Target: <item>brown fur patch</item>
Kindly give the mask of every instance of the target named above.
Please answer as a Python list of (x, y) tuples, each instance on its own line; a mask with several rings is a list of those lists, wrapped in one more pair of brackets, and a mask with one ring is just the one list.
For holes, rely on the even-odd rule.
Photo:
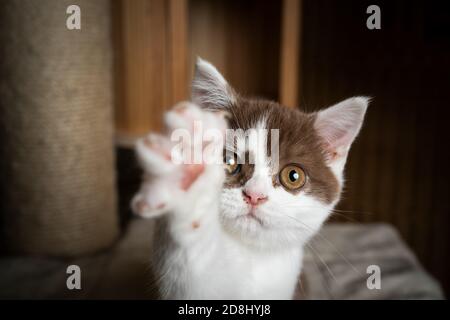
[(192, 224), (192, 228), (195, 229), (199, 228), (200, 227), (200, 223), (197, 221), (193, 221)]
[[(258, 121), (265, 117), (267, 121), (267, 129), (279, 129), (279, 156), (279, 170), (289, 164), (298, 164), (304, 169), (307, 175), (307, 182), (301, 190), (287, 192), (297, 193), (302, 192), (312, 195), (329, 204), (339, 196), (340, 189), (338, 181), (326, 163), (325, 152), (322, 146), (323, 144), (314, 127), (315, 115), (304, 113), (298, 110), (285, 107), (271, 101), (238, 98), (235, 105), (230, 106), (230, 111), (229, 125), (231, 129), (240, 129), (247, 130), (255, 127)], [(228, 176), (224, 187), (239, 187), (252, 177), (254, 167), (248, 163), (241, 166), (241, 172), (235, 176)], [(274, 187), (282, 187), (277, 174), (273, 176)], [(270, 152), (270, 133), (267, 145), (268, 153)]]
[(297, 283), (296, 290), (295, 289), (293, 300), (307, 300), (308, 298), (308, 290), (307, 279), (304, 273), (301, 273), (299, 279)]
[(249, 155), (247, 151), (245, 155), (246, 163), (241, 163), (241, 168), (239, 172), (233, 175), (227, 174), (227, 178), (224, 184), (225, 189), (226, 188), (235, 188), (239, 187), (243, 185), (252, 177), (254, 170), (254, 165), (248, 163)]

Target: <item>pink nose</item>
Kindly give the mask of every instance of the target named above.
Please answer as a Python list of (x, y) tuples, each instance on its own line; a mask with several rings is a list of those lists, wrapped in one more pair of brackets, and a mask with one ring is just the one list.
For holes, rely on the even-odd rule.
[(243, 190), (243, 193), (244, 201), (253, 206), (256, 206), (261, 204), (267, 201), (268, 199), (269, 198), (265, 195), (257, 192), (253, 192), (248, 190)]

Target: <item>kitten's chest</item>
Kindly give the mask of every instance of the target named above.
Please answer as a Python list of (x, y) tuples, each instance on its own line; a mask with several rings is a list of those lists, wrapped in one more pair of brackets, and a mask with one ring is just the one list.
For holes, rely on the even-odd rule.
[(169, 237), (164, 241), (157, 241), (163, 246), (157, 251), (162, 252), (163, 265), (158, 274), (165, 275), (162, 279), (163, 292), (170, 291), (167, 296), (171, 298), (206, 299), (291, 299), (298, 281), (303, 253), (300, 247), (277, 252), (269, 251), (257, 251), (230, 239), (226, 234), (204, 234), (204, 241), (190, 241), (184, 245)]
[(243, 250), (233, 256), (228, 256), (226, 264), (230, 266), (227, 273), (227, 288), (232, 295), (236, 296), (236, 294), (245, 298), (260, 299), (291, 299), (298, 280), (298, 276), (301, 269), (302, 249), (292, 249), (282, 253), (254, 253)]

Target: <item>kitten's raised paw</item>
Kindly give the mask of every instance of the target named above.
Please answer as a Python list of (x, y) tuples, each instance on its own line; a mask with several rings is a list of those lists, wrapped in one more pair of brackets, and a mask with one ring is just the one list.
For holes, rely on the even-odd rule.
[(164, 115), (164, 120), (168, 133), (178, 129), (185, 129), (193, 135), (196, 131), (202, 130), (204, 134), (209, 130), (217, 130), (223, 134), (226, 128), (226, 123), (224, 119), (224, 114), (219, 112), (214, 112), (202, 110), (200, 107), (190, 102), (180, 102)]
[(146, 218), (156, 217), (166, 212), (172, 208), (175, 200), (179, 197), (177, 190), (172, 186), (174, 182), (169, 179), (155, 177), (150, 181), (144, 181), (138, 193), (133, 198), (131, 204), (132, 211), (137, 215)]
[(161, 175), (170, 173), (176, 169), (171, 158), (171, 152), (173, 145), (167, 137), (157, 134), (152, 133), (137, 141), (136, 146), (136, 151), (140, 164), (147, 173), (155, 175)]
[(189, 165), (185, 165), (183, 169), (183, 178), (182, 176), (180, 187), (181, 185), (182, 190), (188, 190), (190, 187), (204, 171), (205, 167), (203, 164), (191, 164)]
[[(142, 217), (155, 217), (166, 212), (175, 207), (183, 211), (186, 207), (186, 203), (196, 203), (195, 198), (204, 196), (206, 189), (213, 193), (221, 183), (224, 174), (222, 161), (223, 141), (226, 124), (222, 114), (204, 111), (194, 104), (188, 102), (184, 102), (177, 105), (165, 115), (166, 131), (165, 135), (151, 134), (137, 142), (136, 150), (139, 161), (145, 173), (141, 188), (132, 201), (133, 212)], [(177, 205), (181, 203), (181, 207)]]

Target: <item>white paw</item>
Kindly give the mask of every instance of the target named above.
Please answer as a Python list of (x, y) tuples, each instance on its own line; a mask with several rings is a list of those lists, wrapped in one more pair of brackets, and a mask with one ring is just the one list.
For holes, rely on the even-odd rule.
[[(224, 135), (226, 127), (226, 122), (222, 114), (202, 110), (194, 104), (187, 102), (183, 102), (178, 104), (171, 110), (165, 114), (166, 133), (164, 135), (150, 134), (137, 142), (136, 147), (137, 156), (145, 174), (140, 190), (133, 199), (131, 205), (134, 212), (138, 215), (144, 217), (156, 217), (168, 211), (184, 201), (195, 201), (194, 197), (202, 196), (208, 189), (216, 190), (223, 180), (222, 152)], [(190, 138), (179, 141), (174, 140), (176, 130), (184, 130), (182, 135)], [(200, 152), (200, 155), (194, 156), (194, 152)]]

